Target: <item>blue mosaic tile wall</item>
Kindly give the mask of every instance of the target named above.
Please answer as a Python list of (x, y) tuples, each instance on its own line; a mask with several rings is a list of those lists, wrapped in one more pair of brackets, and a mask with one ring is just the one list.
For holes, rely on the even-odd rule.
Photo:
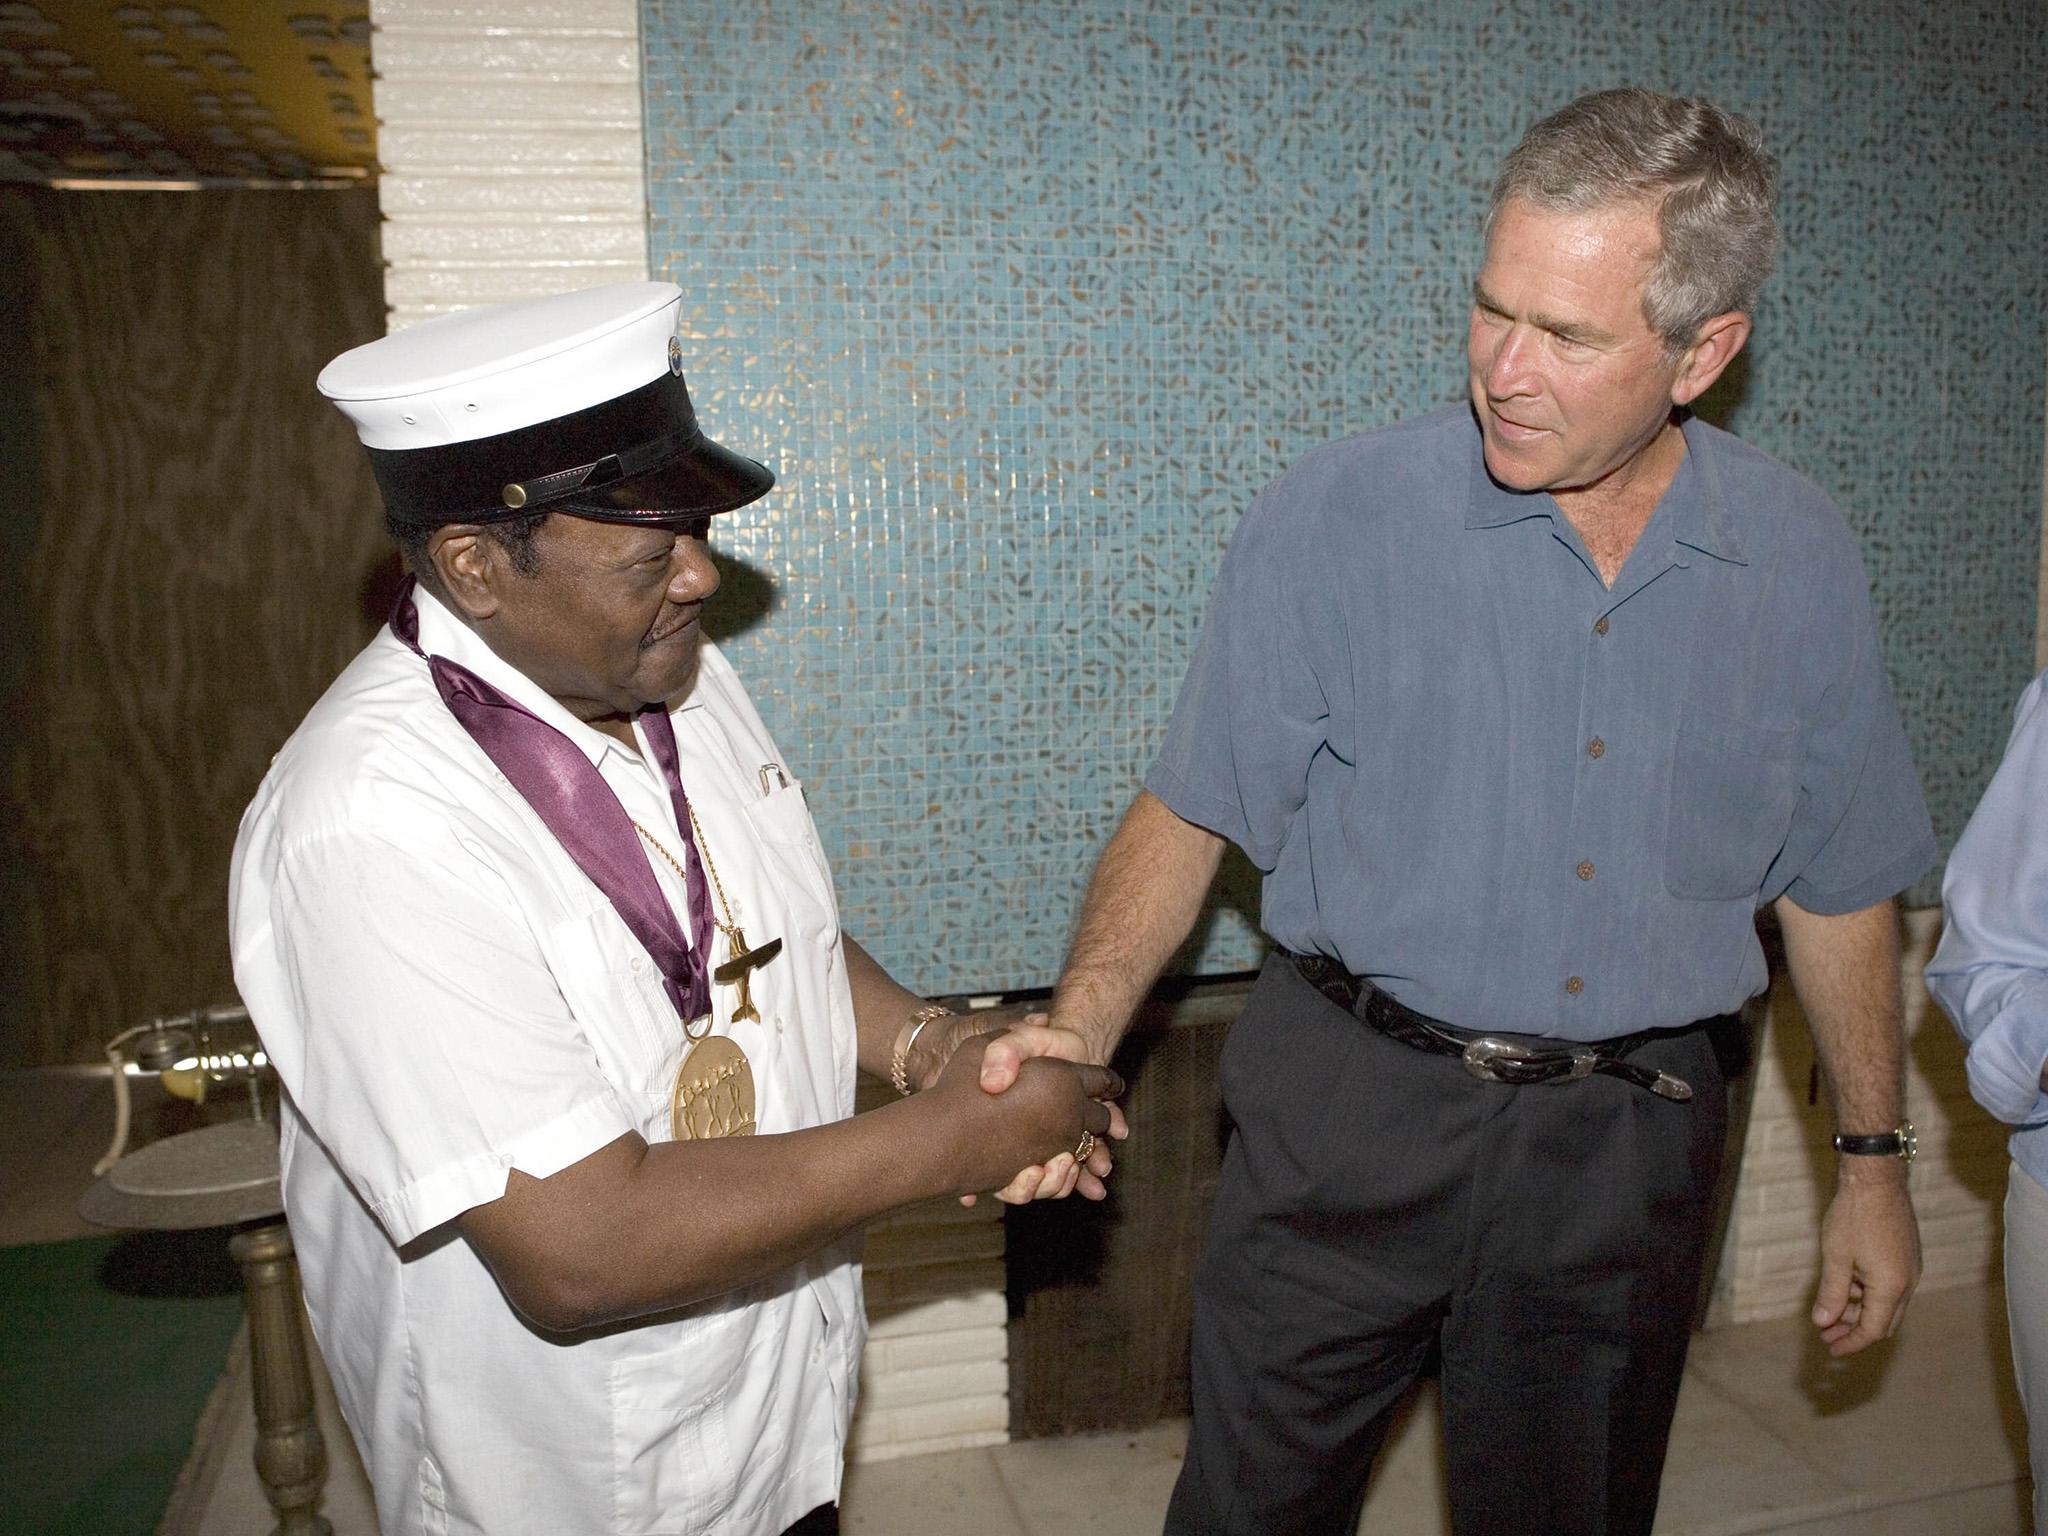
[[(2008, 707), (2032, 670), (2048, 344), (2048, 55), (2040, 0), (1589, 4), (1503, 0), (857, 4), (762, 0), (739, 6), (642, 0), (653, 267), (686, 288), (692, 389), (713, 432), (780, 465), (781, 487), (714, 535), (731, 562), (732, 654), (810, 789), (838, 873), (848, 927), (914, 987), (1023, 988), (1053, 979), (1087, 871), (1159, 740), (1227, 534), (1257, 488), (1311, 445), (1461, 397), (1463, 317), (1486, 185), (1523, 126), (1584, 90), (1628, 82), (1713, 97), (1758, 119), (1782, 159), (1789, 250), (1765, 297), (1741, 390), (1718, 405), (1726, 424), (1830, 488), (1864, 540), (1894, 679), (1943, 838), (1957, 834), (2002, 745)], [(1203, 973), (1255, 964), (1253, 889), (1235, 880), (1185, 967)]]

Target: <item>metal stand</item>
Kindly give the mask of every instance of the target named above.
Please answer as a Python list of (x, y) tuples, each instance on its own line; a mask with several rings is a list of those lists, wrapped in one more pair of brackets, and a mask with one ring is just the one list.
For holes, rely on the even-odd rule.
[(316, 1420), (304, 1331), (304, 1313), (293, 1246), (287, 1225), (279, 1221), (239, 1232), (230, 1240), (230, 1251), (242, 1271), (250, 1336), (256, 1427), (255, 1465), (266, 1495), (279, 1520), (271, 1536), (331, 1536), (331, 1524), (317, 1512), (327, 1471), (326, 1448)]

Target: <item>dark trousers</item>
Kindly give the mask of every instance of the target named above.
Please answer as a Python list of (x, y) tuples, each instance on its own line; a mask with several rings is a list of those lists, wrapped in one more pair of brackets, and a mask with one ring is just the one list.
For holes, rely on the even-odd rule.
[(1234, 1127), (1196, 1280), (1193, 1355), (1194, 1418), (1187, 1460), (1166, 1518), (1169, 1534), (1352, 1533), (1370, 1468), (1394, 1411), (1434, 1348), (1439, 1348), (1451, 1511), (1457, 1536), (1619, 1536), (1650, 1531), (1691, 1321), (1726, 1126), (1725, 1078), (1708, 1028), (1655, 1039), (1630, 1058), (1685, 1078), (1696, 1094), (1675, 1104), (1609, 1076), (1521, 1089), (1474, 1079), (1459, 1062), (1387, 1040), (1306, 983), (1288, 960), (1270, 959), (1226, 1045), (1220, 1075)]
[(783, 1536), (836, 1536), (840, 1529), (837, 1504), (826, 1504), (818, 1507), (787, 1529)]

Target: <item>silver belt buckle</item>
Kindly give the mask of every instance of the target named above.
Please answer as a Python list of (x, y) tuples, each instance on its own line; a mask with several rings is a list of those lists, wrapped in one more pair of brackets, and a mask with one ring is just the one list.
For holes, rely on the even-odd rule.
[(1529, 1058), (1525, 1049), (1498, 1037), (1480, 1036), (1468, 1042), (1462, 1054), (1463, 1063), (1470, 1074), (1484, 1081), (1497, 1082), (1505, 1081), (1496, 1068), (1496, 1062), (1524, 1062)]
[[(1497, 1037), (1481, 1036), (1469, 1041), (1461, 1056), (1468, 1073), (1484, 1081), (1509, 1082), (1498, 1070), (1496, 1063), (1530, 1064), (1557, 1053), (1535, 1051)], [(1588, 1048), (1580, 1047), (1571, 1050), (1572, 1068), (1563, 1080), (1577, 1080), (1591, 1075), (1597, 1063), (1597, 1053)]]

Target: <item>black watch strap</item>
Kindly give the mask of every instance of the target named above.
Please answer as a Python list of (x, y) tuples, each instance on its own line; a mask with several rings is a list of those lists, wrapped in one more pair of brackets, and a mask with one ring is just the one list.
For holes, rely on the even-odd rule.
[(1903, 1122), (1892, 1131), (1874, 1134), (1836, 1135), (1832, 1143), (1839, 1153), (1851, 1155), (1896, 1157), (1910, 1162), (1918, 1149), (1916, 1133), (1910, 1122)]

